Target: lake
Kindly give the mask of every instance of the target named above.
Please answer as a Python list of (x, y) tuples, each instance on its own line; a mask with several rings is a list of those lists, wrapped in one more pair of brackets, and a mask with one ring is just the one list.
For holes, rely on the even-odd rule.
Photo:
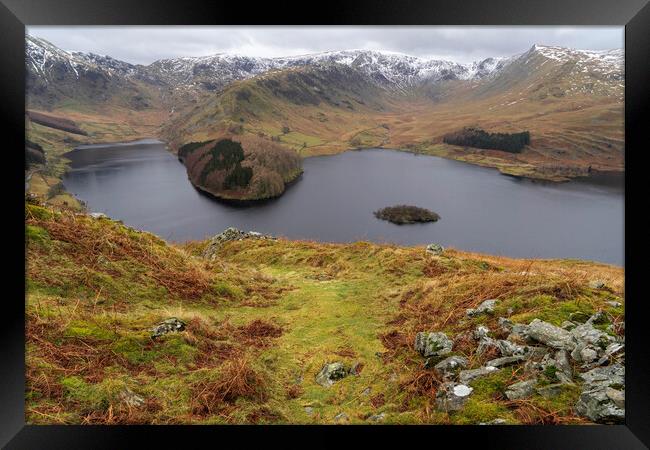
[[(417, 245), (435, 242), (447, 247), (506, 256), (533, 258), (576, 258), (606, 262), (622, 266), (624, 261), (624, 191), (622, 175), (605, 175), (561, 184), (530, 181), (501, 175), (495, 170), (441, 158), (383, 149), (352, 151), (332, 156), (313, 157), (303, 160), (304, 173), (280, 198), (244, 206), (222, 203), (199, 192), (189, 182), (184, 166), (157, 140), (144, 140), (131, 143), (82, 146), (67, 154), (72, 163), (63, 183), (67, 190), (86, 203), (91, 211), (102, 212), (135, 228), (149, 231), (173, 242), (210, 237), (230, 226), (289, 238), (334, 242), (367, 241)], [(375, 218), (372, 211), (396, 204), (410, 204), (433, 210), (442, 217), (437, 223), (397, 225)]]

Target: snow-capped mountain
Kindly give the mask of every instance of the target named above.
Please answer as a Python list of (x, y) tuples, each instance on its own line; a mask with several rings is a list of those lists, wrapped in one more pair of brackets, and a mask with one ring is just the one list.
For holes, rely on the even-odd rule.
[(26, 36), (26, 63), (28, 70), (28, 93), (41, 93), (46, 103), (52, 104), (62, 97), (77, 95), (77, 91), (102, 99), (109, 98), (121, 89), (129, 88), (138, 107), (147, 104), (147, 94), (136, 92), (143, 82), (161, 92), (165, 101), (174, 103), (179, 97), (219, 91), (233, 82), (250, 78), (273, 71), (305, 66), (318, 68), (336, 64), (352, 68), (379, 86), (390, 91), (403, 92), (419, 86), (435, 86), (446, 81), (469, 81), (481, 91), (488, 92), (495, 83), (502, 88), (524, 79), (543, 73), (554, 79), (569, 80), (566, 93), (579, 92), (609, 94), (612, 88), (622, 88), (623, 72), (623, 50), (591, 51), (548, 46), (535, 45), (526, 52), (506, 58), (501, 57), (489, 58), (467, 64), (443, 60), (421, 58), (392, 52), (364, 50), (346, 50), (287, 57), (268, 58), (226, 54), (219, 54), (201, 57), (185, 57), (159, 60), (146, 66), (130, 64), (110, 57), (91, 53), (65, 51), (41, 38)]

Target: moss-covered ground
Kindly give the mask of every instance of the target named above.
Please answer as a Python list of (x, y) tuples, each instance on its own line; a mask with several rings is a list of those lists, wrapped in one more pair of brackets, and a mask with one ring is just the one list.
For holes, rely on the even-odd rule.
[[(27, 357), (26, 419), (28, 423), (373, 423), (373, 417), (383, 413), (383, 423), (474, 424), (500, 418), (509, 423), (583, 423), (572, 411), (578, 391), (569, 387), (553, 400), (537, 396), (511, 403), (503, 395), (506, 386), (523, 376), (516, 366), (473, 382), (474, 392), (463, 411), (450, 414), (436, 411), (434, 398), (439, 381), (412, 347), (416, 331), (442, 331), (459, 338), (453, 352), (467, 356), (474, 368), (484, 363), (475, 353), (476, 342), (461, 338), (482, 322), (497, 331), (497, 316), (506, 315), (516, 322), (527, 322), (536, 317), (558, 324), (576, 312), (606, 311), (614, 325), (623, 321), (624, 307), (610, 307), (611, 300), (623, 302), (623, 269), (589, 262), (557, 260), (519, 260), (447, 250), (440, 256), (427, 255), (423, 247), (403, 247), (367, 243), (335, 244), (281, 240), (244, 240), (224, 244), (212, 262), (200, 257), (207, 242), (193, 242), (176, 246), (107, 218), (99, 219), (29, 203), (26, 207), (27, 287), (26, 307)], [(328, 388), (316, 384), (315, 377), (325, 362), (360, 363), (358, 375), (349, 375)], [(186, 322), (186, 330), (151, 339), (151, 327), (172, 316)], [(466, 319), (465, 311), (488, 298), (500, 299), (495, 315)], [(606, 289), (593, 290), (587, 286), (592, 279), (605, 281)]]

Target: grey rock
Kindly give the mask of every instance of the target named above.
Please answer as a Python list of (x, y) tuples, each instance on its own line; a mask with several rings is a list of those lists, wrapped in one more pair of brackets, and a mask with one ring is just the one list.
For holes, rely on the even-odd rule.
[(466, 385), (453, 382), (445, 382), (440, 385), (436, 393), (436, 406), (441, 411), (449, 412), (461, 410), (464, 406), (473, 390), (474, 389)]
[(537, 384), (537, 379), (530, 379), (509, 385), (505, 392), (506, 397), (510, 400), (522, 399), (531, 396), (535, 392), (535, 388)]
[(493, 314), (494, 310), (497, 300), (493, 299), (489, 299), (482, 302), (477, 308), (473, 309), (466, 309), (466, 315), (471, 318), (483, 314)]
[(458, 356), (452, 356), (447, 358), (446, 358), (436, 364), (434, 368), (437, 373), (444, 378), (455, 375), (458, 371), (462, 369), (467, 367), (469, 363), (466, 357)]
[(574, 408), (578, 414), (598, 423), (619, 423), (623, 422), (625, 418), (624, 399), (624, 391), (610, 388), (593, 388), (582, 392)]
[(306, 406), (305, 408), (304, 406), (304, 410), (308, 415), (312, 415), (314, 412), (314, 408), (310, 406)]
[(605, 287), (605, 283), (603, 281), (599, 280), (591, 280), (588, 285), (592, 289), (601, 289)]
[(89, 216), (95, 219), (107, 218), (107, 215), (103, 213), (97, 212), (93, 212), (95, 213), (90, 213)]
[(624, 386), (625, 370), (624, 366), (620, 364), (615, 364), (608, 366), (595, 368), (584, 373), (579, 374), (579, 376), (585, 383), (589, 387), (607, 387), (611, 386), (618, 387)]
[(569, 382), (573, 377), (573, 370), (571, 364), (569, 360), (569, 356), (566, 350), (558, 350), (555, 354), (554, 358), (555, 366), (558, 369), (559, 373), (557, 374), (559, 379), (563, 382)]
[(622, 306), (622, 304), (620, 302), (616, 301), (608, 301), (605, 303), (612, 307), (616, 308)]
[(500, 370), (499, 368), (492, 366), (486, 366), (475, 369), (465, 370), (460, 371), (459, 376), (459, 381), (464, 384), (468, 384), (477, 379), (491, 374)]
[(489, 328), (483, 325), (478, 325), (480, 326), (477, 326), (473, 333), (473, 335), (474, 339), (479, 340), (488, 336), (489, 331), (490, 332)]
[(607, 315), (603, 311), (599, 311), (594, 314), (588, 319), (587, 323), (594, 324), (604, 324), (609, 323), (609, 319)]
[(322, 386), (326, 387), (330, 387), (334, 382), (348, 376), (350, 370), (341, 363), (337, 362), (325, 364), (315, 378), (316, 382)]
[(477, 425), (504, 425), (507, 423), (505, 419), (498, 418), (488, 422), (481, 422)]
[(223, 244), (230, 241), (248, 239), (264, 239), (275, 240), (276, 238), (272, 236), (264, 235), (260, 233), (252, 231), (248, 232), (245, 232), (233, 227), (229, 227), (221, 233), (212, 237), (203, 253), (204, 258), (212, 260), (216, 258), (216, 253)]
[(385, 420), (386, 414), (382, 412), (382, 413), (374, 415), (371, 415), (369, 418), (368, 416), (368, 421), (373, 422), (381, 422)]
[(371, 389), (372, 388), (368, 387), (366, 388), (362, 391), (362, 395), (366, 396), (370, 395), (371, 391)]
[(445, 333), (439, 332), (420, 332), (416, 335), (414, 347), (416, 351), (418, 351), (423, 357), (431, 357), (442, 356), (451, 352), (453, 345), (453, 341), (450, 340)]
[(515, 356), (508, 356), (494, 359), (487, 362), (485, 366), (498, 367), (502, 367), (514, 364), (525, 361), (526, 357), (522, 355), (517, 355)]
[(184, 330), (186, 326), (185, 322), (175, 317), (173, 317), (164, 320), (151, 329), (151, 338), (154, 339), (169, 333), (175, 332), (179, 332)]
[(572, 350), (575, 346), (571, 333), (563, 329), (535, 318), (528, 326), (528, 334), (532, 339), (550, 347), (558, 349)]
[(316, 382), (322, 386), (328, 388), (334, 384), (334, 382), (348, 376), (349, 372), (347, 368), (340, 362), (326, 363), (321, 370), (316, 376)]
[(118, 394), (118, 398), (125, 404), (129, 407), (139, 407), (146, 403), (144, 399), (133, 392), (127, 387), (126, 387)]
[(426, 246), (426, 253), (429, 254), (437, 256), (441, 255), (444, 251), (444, 247), (436, 243), (433, 243)]
[(338, 423), (343, 422), (348, 422), (349, 420), (349, 416), (346, 414), (342, 412), (335, 416), (333, 420)]
[(496, 340), (496, 346), (500, 352), (504, 356), (508, 356), (523, 355), (529, 352), (529, 347), (520, 345), (513, 342), (509, 340)]

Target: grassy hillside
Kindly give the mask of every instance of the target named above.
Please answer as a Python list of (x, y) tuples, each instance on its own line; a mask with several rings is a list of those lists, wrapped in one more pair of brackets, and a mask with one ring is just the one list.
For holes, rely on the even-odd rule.
[[(623, 136), (622, 86), (596, 82), (580, 72), (576, 76), (570, 67), (547, 65), (537, 57), (532, 57), (530, 63), (536, 70), (512, 67), (497, 79), (468, 84), (455, 81), (441, 82), (432, 87), (423, 86), (409, 93), (387, 91), (367, 82), (351, 68), (299, 68), (269, 73), (233, 84), (224, 91), (177, 115), (163, 126), (162, 134), (174, 149), (185, 143), (235, 135), (252, 135), (276, 142), (305, 156), (338, 153), (351, 148), (368, 147), (394, 148), (456, 159), (497, 168), (508, 174), (559, 181), (588, 174), (590, 170), (621, 171), (624, 163)], [(467, 127), (480, 128), (490, 133), (511, 133), (530, 132), (530, 143), (519, 153), (444, 144), (444, 136)]]
[[(556, 325), (601, 310), (607, 315), (607, 333), (622, 334), (623, 307), (611, 302), (623, 302), (623, 270), (607, 265), (571, 260), (519, 260), (447, 250), (439, 256), (428, 254), (423, 247), (403, 247), (365, 243), (327, 244), (303, 241), (249, 239), (223, 243), (212, 260), (201, 257), (209, 242), (194, 242), (179, 246), (171, 245), (148, 233), (133, 230), (116, 221), (26, 204), (27, 288), (27, 383), (26, 414), (28, 423), (413, 423), (454, 424), (486, 422), (501, 418), (508, 423), (586, 423), (574, 410), (581, 383), (563, 385), (559, 394), (549, 398), (537, 394), (522, 400), (509, 400), (503, 395), (508, 386), (526, 376), (521, 365), (513, 365), (470, 383), (474, 390), (463, 410), (447, 413), (436, 407), (435, 398), (441, 380), (412, 346), (418, 331), (443, 331), (455, 339), (453, 354), (467, 356), (470, 368), (480, 367), (490, 355), (477, 355), (471, 332), (482, 323), (499, 338), (498, 316), (526, 325), (535, 317)], [(325, 388), (314, 381), (324, 364), (337, 361), (356, 368), (356, 372)], [(150, 329), (161, 321), (174, 317), (184, 321), (186, 329), (152, 339)], [(489, 298), (499, 300), (494, 314), (468, 317), (465, 312)], [(589, 287), (592, 280), (601, 280), (605, 286)]]

